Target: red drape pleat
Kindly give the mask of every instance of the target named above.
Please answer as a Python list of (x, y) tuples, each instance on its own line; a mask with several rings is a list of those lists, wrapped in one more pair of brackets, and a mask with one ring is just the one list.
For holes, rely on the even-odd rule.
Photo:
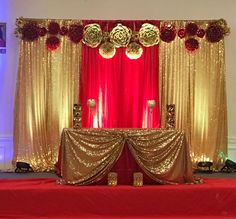
[[(157, 128), (160, 126), (159, 105), (159, 63), (158, 46), (147, 47), (143, 47), (143, 54), (138, 60), (132, 60), (127, 57), (125, 53), (125, 48), (117, 48), (115, 56), (110, 59), (106, 59), (100, 56), (99, 52), (99, 48), (91, 48), (85, 45), (82, 45), (82, 56), (80, 78), (80, 102), (82, 106), (82, 127), (89, 128)], [(119, 22), (110, 21), (97, 21), (103, 29), (109, 30)], [(137, 28), (144, 22), (138, 21), (125, 21), (121, 23), (128, 26), (132, 29)], [(156, 100), (156, 106), (152, 109), (148, 108), (147, 103), (148, 100)], [(88, 99), (94, 99), (96, 103), (95, 107), (89, 107), (87, 104)], [(155, 20), (155, 25), (159, 27), (159, 22)]]

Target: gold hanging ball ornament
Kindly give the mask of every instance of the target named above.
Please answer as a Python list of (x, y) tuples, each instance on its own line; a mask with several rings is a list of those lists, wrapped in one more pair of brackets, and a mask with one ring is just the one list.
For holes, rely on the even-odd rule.
[(153, 46), (159, 43), (160, 33), (158, 27), (148, 23), (144, 23), (141, 27), (139, 31), (139, 41), (143, 46), (148, 47)]
[(109, 59), (113, 57), (115, 55), (116, 51), (114, 44), (110, 42), (106, 42), (102, 44), (99, 49), (99, 54), (104, 58)]
[(95, 107), (96, 103), (95, 99), (88, 99), (87, 101), (87, 105), (90, 109), (91, 108)]
[(126, 47), (128, 45), (131, 38), (132, 32), (129, 28), (121, 24), (117, 24), (116, 27), (114, 27), (110, 33), (110, 40), (115, 46), (116, 47)]
[(143, 52), (143, 50), (140, 44), (136, 43), (137, 42), (133, 42), (129, 44), (126, 49), (126, 54), (128, 58), (132, 59), (136, 59), (140, 58)]
[(154, 100), (147, 100), (147, 104), (148, 108), (152, 109), (153, 108), (155, 107), (156, 103), (156, 101)]
[(93, 23), (95, 24), (89, 24), (84, 27), (83, 39), (82, 42), (88, 46), (94, 48), (98, 46), (101, 43), (103, 36), (101, 28), (99, 24)]

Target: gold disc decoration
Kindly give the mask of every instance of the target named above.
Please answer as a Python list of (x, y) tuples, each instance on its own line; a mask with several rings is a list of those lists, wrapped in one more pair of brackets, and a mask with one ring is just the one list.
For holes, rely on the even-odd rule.
[(103, 34), (101, 28), (99, 24), (93, 23), (94, 24), (89, 24), (84, 27), (83, 39), (82, 42), (88, 46), (94, 48), (98, 46), (101, 42), (103, 37)]
[(129, 28), (121, 24), (117, 24), (116, 27), (114, 27), (110, 33), (110, 40), (115, 46), (116, 47), (126, 47), (128, 45), (131, 38), (132, 32)]
[(99, 54), (104, 58), (108, 59), (112, 58), (115, 54), (116, 53), (116, 49), (113, 43), (109, 42), (106, 42), (102, 44), (99, 49)]
[(143, 46), (148, 47), (153, 46), (159, 43), (160, 33), (158, 27), (148, 23), (144, 23), (141, 27), (139, 31), (139, 41)]
[(136, 59), (140, 58), (143, 52), (143, 50), (140, 44), (136, 43), (137, 42), (133, 42), (129, 44), (126, 49), (126, 54), (128, 58), (132, 59)]

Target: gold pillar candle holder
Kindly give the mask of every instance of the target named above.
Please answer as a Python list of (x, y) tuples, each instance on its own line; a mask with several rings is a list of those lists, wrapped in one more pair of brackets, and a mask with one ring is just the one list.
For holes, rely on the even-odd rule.
[(116, 186), (117, 185), (117, 181), (119, 180), (117, 180), (118, 176), (117, 178), (118, 174), (115, 172), (110, 172), (108, 175), (108, 185), (111, 186)]
[(77, 104), (74, 104), (73, 109), (73, 127), (74, 129), (81, 128), (82, 113), (82, 109), (81, 105)]
[(166, 122), (166, 128), (169, 129), (175, 129), (175, 105), (173, 104), (167, 104), (166, 107), (167, 111)]
[(143, 174), (140, 172), (136, 172), (134, 173), (133, 174), (133, 186), (135, 186), (140, 187), (138, 186), (143, 186)]

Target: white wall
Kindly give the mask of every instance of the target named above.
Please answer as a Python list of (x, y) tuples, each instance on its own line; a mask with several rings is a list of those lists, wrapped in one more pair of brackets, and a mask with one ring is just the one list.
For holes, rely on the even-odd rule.
[[(196, 1), (192, 0), (117, 0), (27, 0), (0, 0), (0, 22), (7, 22), (7, 55), (0, 55), (0, 143), (0, 151), (5, 150), (5, 154), (7, 152), (12, 153), (9, 142), (11, 142), (13, 133), (13, 118), (14, 98), (18, 57), (18, 41), (14, 36), (15, 19), (19, 16), (33, 18), (49, 18), (94, 19), (144, 19), (177, 20), (175, 19), (184, 20), (198, 19), (200, 20), (225, 18), (231, 28), (231, 35), (225, 39), (226, 53), (226, 80), (228, 108), (228, 122), (229, 156), (236, 161), (236, 103), (234, 95), (236, 92), (236, 64), (234, 54), (236, 50), (236, 21), (235, 17), (236, 1), (232, 0), (223, 1), (221, 0), (200, 0)], [(0, 169), (10, 167), (10, 161), (2, 167), (0, 163)]]

